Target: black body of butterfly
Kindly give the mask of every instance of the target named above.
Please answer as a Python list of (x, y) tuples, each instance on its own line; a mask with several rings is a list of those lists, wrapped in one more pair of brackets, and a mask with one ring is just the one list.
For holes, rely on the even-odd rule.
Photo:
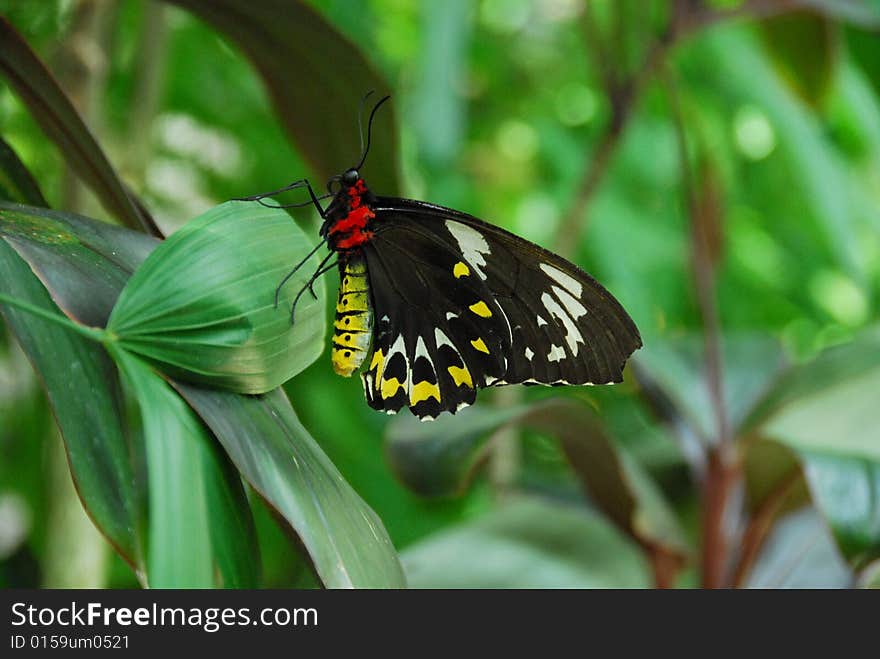
[[(620, 383), (627, 358), (642, 345), (637, 327), (618, 301), (590, 275), (565, 259), (507, 231), (462, 212), (429, 203), (374, 194), (359, 172), (368, 151), (372, 118), (386, 96), (372, 110), (367, 142), (360, 163), (328, 181), (328, 194), (317, 197), (307, 181), (297, 181), (282, 190), (306, 186), (323, 219), (322, 243), (331, 250), (299, 295), (322, 274), (338, 265), (340, 280), (332, 342), (332, 361), (335, 372), (347, 377), (365, 365), (361, 376), (369, 406), (392, 414), (407, 406), (420, 420), (432, 419), (445, 410), (452, 413), (475, 401), (476, 389), (509, 384), (579, 385)], [(319, 201), (333, 197), (327, 209)], [(259, 200), (280, 191), (248, 198)], [(326, 265), (335, 254), (339, 260)]]

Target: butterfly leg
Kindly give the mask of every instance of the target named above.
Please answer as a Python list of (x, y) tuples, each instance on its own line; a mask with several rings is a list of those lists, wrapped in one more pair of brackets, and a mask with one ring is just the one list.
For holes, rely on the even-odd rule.
[[(279, 301), (280, 292), (285, 283), (311, 258), (326, 241), (325, 239), (319, 242), (291, 271), (287, 273), (276, 288), (274, 298), (274, 307), (277, 308)], [(333, 252), (330, 252), (326, 258), (322, 261), (322, 265), (329, 259)]]
[(308, 289), (316, 300), (317, 296), (313, 290), (313, 286), (316, 280), (325, 273), (338, 266), (338, 260), (328, 265), (325, 265), (334, 253), (330, 252), (319, 265), (318, 269), (313, 273), (308, 281), (298, 292), (293, 301), (291, 309), (291, 325), (295, 320), (295, 310), (299, 300), (305, 291)]

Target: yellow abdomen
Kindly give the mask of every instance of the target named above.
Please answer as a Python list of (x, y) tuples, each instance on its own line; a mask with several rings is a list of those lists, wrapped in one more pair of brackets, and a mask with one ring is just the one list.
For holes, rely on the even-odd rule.
[(348, 377), (359, 368), (366, 356), (369, 349), (372, 331), (373, 315), (369, 299), (369, 283), (367, 278), (365, 262), (362, 257), (353, 257), (341, 268), (340, 275), (341, 279), (334, 323), (334, 333), (332, 341), (332, 365), (337, 374)]

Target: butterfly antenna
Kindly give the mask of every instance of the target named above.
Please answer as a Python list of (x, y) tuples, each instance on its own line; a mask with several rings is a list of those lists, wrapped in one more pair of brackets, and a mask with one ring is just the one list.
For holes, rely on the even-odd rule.
[(364, 148), (364, 138), (362, 125), (363, 111), (367, 101), (372, 94), (373, 94), (375, 90), (369, 90), (362, 98), (359, 106), (358, 117), (358, 129), (360, 141), (360, 150), (363, 154)]
[(388, 95), (379, 100), (373, 108), (369, 116), (367, 134), (367, 140), (365, 148), (364, 148), (362, 157), (360, 161), (353, 169), (358, 170), (361, 168), (365, 161), (371, 145), (371, 131), (374, 118), (380, 106), (392, 97)]

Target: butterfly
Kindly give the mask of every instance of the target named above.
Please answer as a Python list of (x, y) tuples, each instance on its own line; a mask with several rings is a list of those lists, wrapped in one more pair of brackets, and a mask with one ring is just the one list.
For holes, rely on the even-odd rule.
[[(425, 202), (374, 194), (360, 172), (369, 151), (373, 118), (387, 96), (373, 106), (368, 125), (366, 146), (359, 163), (327, 181), (327, 194), (318, 196), (305, 178), (270, 193), (244, 198), (258, 201), (286, 190), (305, 187), (323, 219), (320, 244), (281, 281), (275, 297), (289, 278), (324, 244), (330, 251), (293, 301), (292, 321), (298, 299), (324, 273), (338, 267), (340, 276), (330, 360), (336, 373), (348, 377), (360, 369), (367, 403), (374, 409), (393, 414), (407, 406), (421, 421), (434, 419), (442, 412), (454, 413), (475, 401), (477, 389), (510, 384), (578, 385), (620, 383), (625, 362), (642, 343), (637, 327), (618, 301), (590, 275), (563, 258), (505, 230), (462, 212)], [(320, 202), (332, 199), (325, 209)]]

